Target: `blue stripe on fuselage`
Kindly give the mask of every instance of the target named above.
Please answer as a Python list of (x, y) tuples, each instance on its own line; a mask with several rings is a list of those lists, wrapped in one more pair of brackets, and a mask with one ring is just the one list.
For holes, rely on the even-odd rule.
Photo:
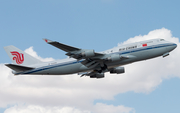
[[(83, 61), (84, 60), (79, 60), (81, 61), (71, 61), (57, 64), (53, 65), (43, 66), (45, 67), (36, 68), (32, 70), (18, 73), (15, 74), (28, 74), (35, 73), (36, 72), (45, 70), (58, 67), (69, 65), (79, 63)], [(155, 45), (143, 47), (130, 50), (126, 51), (111, 53), (114, 54), (118, 54), (116, 53), (122, 54), (126, 54), (140, 51), (147, 50), (155, 48), (159, 48), (164, 47), (176, 45), (177, 44), (158, 44), (160, 45)]]

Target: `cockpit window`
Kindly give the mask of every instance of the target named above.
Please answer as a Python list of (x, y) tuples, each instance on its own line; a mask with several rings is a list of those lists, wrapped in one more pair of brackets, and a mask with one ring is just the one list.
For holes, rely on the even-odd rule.
[(164, 41), (164, 39), (160, 39), (160, 41)]

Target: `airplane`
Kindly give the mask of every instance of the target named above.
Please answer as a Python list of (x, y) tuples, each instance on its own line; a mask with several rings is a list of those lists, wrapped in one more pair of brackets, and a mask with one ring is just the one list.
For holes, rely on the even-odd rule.
[(168, 56), (170, 52), (176, 48), (177, 44), (167, 41), (163, 39), (155, 39), (137, 42), (129, 44), (120, 45), (114, 48), (101, 52), (96, 52), (92, 49), (82, 49), (63, 44), (55, 41), (52, 41), (48, 39), (43, 39), (46, 43), (56, 47), (66, 52), (66, 55), (70, 57), (69, 58), (61, 60), (54, 61), (48, 62), (43, 62), (35, 58), (14, 46), (8, 46), (4, 47), (5, 50), (12, 61), (13, 63), (9, 64), (5, 64), (5, 65), (13, 70), (12, 73), (15, 75), (24, 75), (28, 74), (33, 75), (64, 75), (77, 73), (82, 76), (81, 77), (85, 76), (89, 76), (91, 78), (104, 78), (106, 72), (110, 72), (112, 74), (120, 74), (125, 73), (124, 65), (132, 63), (139, 61), (145, 60), (161, 56), (164, 57)]

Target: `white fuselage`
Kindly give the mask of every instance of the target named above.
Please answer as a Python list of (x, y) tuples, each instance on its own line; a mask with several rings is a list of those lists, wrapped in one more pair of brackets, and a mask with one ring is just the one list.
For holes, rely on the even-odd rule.
[[(155, 40), (150, 40), (144, 41), (128, 44), (120, 45), (117, 47), (101, 52), (99, 52), (107, 55), (118, 54), (121, 56), (125, 56), (127, 59), (116, 61), (110, 61), (106, 62), (107, 67), (110, 68), (120, 66), (134, 62), (140, 61), (143, 60), (150, 59), (155, 57), (162, 56), (176, 48), (177, 45), (173, 43), (166, 41), (162, 39), (153, 39)], [(37, 67), (35, 69), (22, 72), (14, 72), (14, 74), (33, 74), (38, 75), (36, 74), (45, 75), (61, 75), (70, 74), (88, 71), (94, 70), (94, 68), (89, 68), (84, 65), (80, 62), (84, 61), (82, 60), (79, 61), (73, 58), (69, 58), (67, 59), (61, 60), (44, 63), (36, 65), (33, 65), (33, 67)]]

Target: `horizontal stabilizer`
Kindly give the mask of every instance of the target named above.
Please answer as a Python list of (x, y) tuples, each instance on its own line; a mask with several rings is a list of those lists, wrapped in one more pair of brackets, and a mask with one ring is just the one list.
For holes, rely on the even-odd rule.
[(5, 64), (6, 66), (17, 72), (25, 71), (35, 69), (31, 67), (22, 66), (20, 65), (10, 64)]

